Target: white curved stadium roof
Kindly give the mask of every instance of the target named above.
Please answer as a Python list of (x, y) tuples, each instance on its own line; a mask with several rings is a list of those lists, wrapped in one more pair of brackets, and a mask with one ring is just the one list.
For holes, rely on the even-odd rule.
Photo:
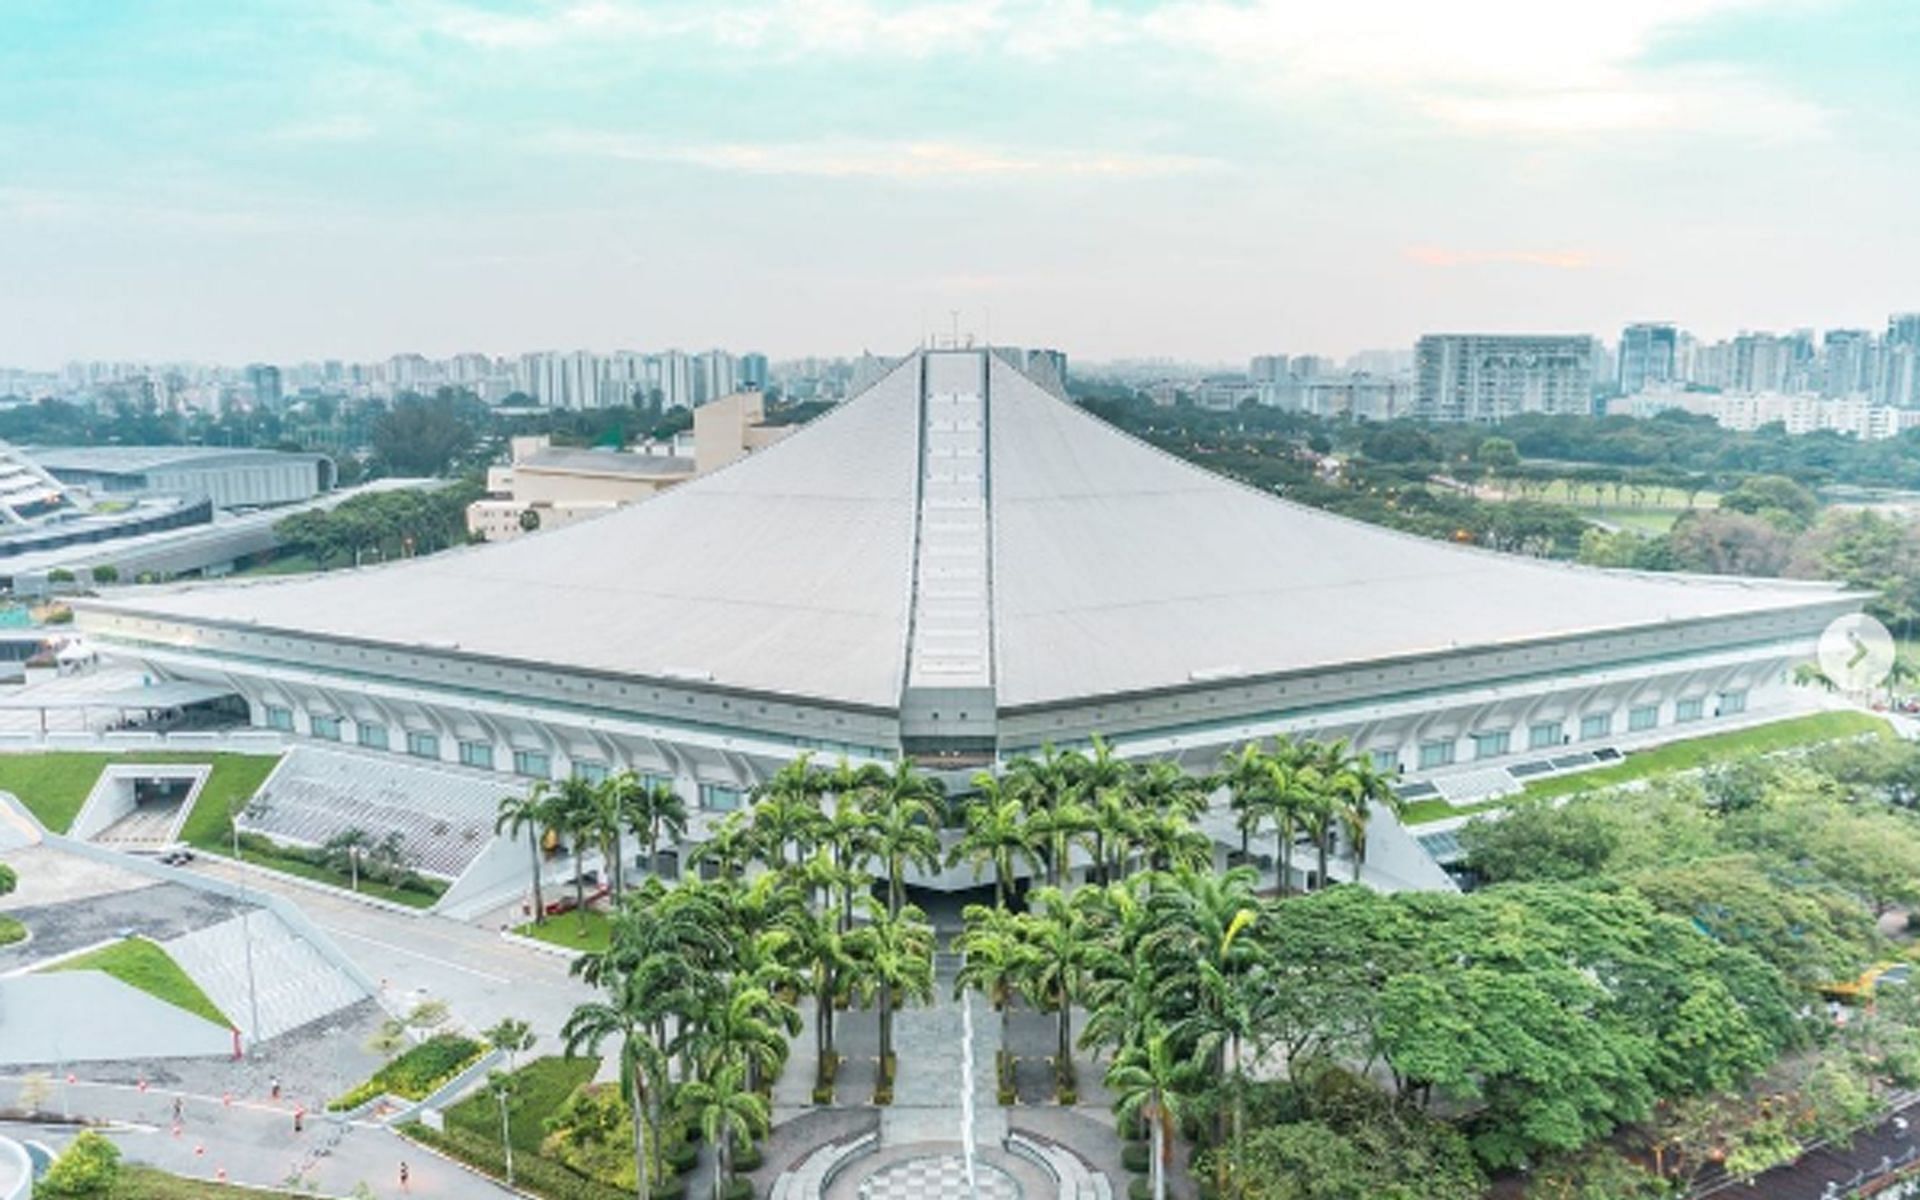
[[(980, 619), (991, 631), (987, 676), (1003, 709), (1418, 654), (1831, 603), (1843, 593), (1830, 585), (1609, 572), (1464, 548), (1388, 531), (1292, 504), (1216, 476), (1134, 440), (1050, 393), (995, 355), (981, 351), (927, 351), (910, 356), (878, 383), (793, 436), (720, 471), (605, 516), (510, 542), (354, 571), (130, 596), (98, 607), (179, 620), (230, 623), (890, 709), (899, 705), (912, 657), (923, 666)], [(983, 504), (989, 533), (984, 565), (969, 534), (970, 504)], [(967, 423), (985, 415), (984, 439)]]

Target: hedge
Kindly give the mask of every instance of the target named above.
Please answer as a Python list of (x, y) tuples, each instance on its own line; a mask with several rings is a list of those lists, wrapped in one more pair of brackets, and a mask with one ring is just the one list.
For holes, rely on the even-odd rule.
[[(632, 1200), (632, 1193), (624, 1189), (617, 1189), (585, 1177), (548, 1159), (521, 1154), (515, 1157), (515, 1183), (518, 1188), (546, 1200)], [(453, 1127), (441, 1133), (417, 1123), (410, 1123), (401, 1129), (406, 1136), (499, 1180), (505, 1180), (505, 1162), (501, 1147), (496, 1140), (477, 1137)], [(684, 1194), (684, 1187), (677, 1190), (655, 1189), (656, 1200), (679, 1200)]]
[(408, 1100), (424, 1100), (481, 1056), (485, 1048), (480, 1042), (455, 1034), (441, 1034), (416, 1045), (386, 1064), (367, 1081), (331, 1102), (328, 1107), (334, 1111), (352, 1110), (384, 1094), (392, 1094)]
[(1143, 1174), (1149, 1170), (1151, 1157), (1151, 1147), (1149, 1143), (1138, 1141), (1128, 1141), (1123, 1144), (1121, 1159), (1123, 1167), (1130, 1172)]

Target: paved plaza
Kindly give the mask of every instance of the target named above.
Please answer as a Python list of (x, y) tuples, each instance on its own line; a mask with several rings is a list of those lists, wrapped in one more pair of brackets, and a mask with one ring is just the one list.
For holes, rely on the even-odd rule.
[(868, 1175), (858, 1186), (858, 1200), (1022, 1200), (1022, 1192), (1013, 1179), (999, 1168), (976, 1162), (973, 1183), (969, 1183), (963, 1159), (956, 1154), (913, 1158)]

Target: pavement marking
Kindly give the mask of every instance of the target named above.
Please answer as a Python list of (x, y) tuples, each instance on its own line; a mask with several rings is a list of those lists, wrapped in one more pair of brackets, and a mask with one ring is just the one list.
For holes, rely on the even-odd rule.
[(507, 977), (479, 970), (465, 965), (407, 948), (362, 934), (342, 929), (336, 926), (329, 926), (327, 930), (335, 936), (367, 943), (406, 956), (503, 985), (511, 984), (515, 981)]

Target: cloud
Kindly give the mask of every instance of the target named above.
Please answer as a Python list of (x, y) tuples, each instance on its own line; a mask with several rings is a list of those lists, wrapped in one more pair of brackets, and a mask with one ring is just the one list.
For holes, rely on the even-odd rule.
[(316, 118), (283, 126), (269, 134), (269, 140), (295, 144), (332, 144), (365, 141), (376, 134), (376, 126), (368, 118), (352, 115), (335, 115)]
[(876, 141), (833, 140), (777, 143), (722, 142), (670, 143), (620, 135), (582, 131), (556, 131), (537, 141), (546, 150), (643, 162), (681, 164), (719, 171), (751, 174), (908, 180), (1027, 177), (1135, 177), (1183, 174), (1218, 167), (1217, 161), (1193, 156), (1009, 148), (962, 142), (930, 140)]
[(1423, 266), (1444, 269), (1488, 265), (1519, 265), (1567, 271), (1588, 269), (1595, 265), (1596, 259), (1592, 252), (1581, 250), (1510, 250), (1476, 251), (1433, 246), (1414, 246), (1404, 250), (1405, 258)]

